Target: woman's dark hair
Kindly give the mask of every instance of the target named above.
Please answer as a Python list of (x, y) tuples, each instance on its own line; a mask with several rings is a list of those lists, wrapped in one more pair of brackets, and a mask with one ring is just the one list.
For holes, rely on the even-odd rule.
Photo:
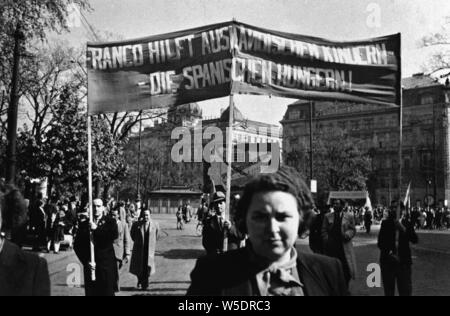
[(1, 213), (2, 221), (1, 229), (5, 231), (8, 230), (14, 231), (21, 228), (26, 224), (28, 213), (27, 205), (22, 195), (18, 189), (14, 187), (9, 185), (0, 186), (0, 209)]
[(262, 175), (255, 178), (248, 183), (244, 189), (242, 197), (239, 201), (236, 212), (235, 219), (239, 230), (243, 233), (247, 233), (246, 221), (248, 210), (254, 195), (263, 192), (279, 191), (292, 194), (297, 199), (298, 210), (301, 218), (299, 232), (299, 236), (303, 236), (308, 229), (307, 224), (310, 222), (309, 218), (314, 215), (313, 209), (314, 207), (314, 201), (308, 187), (299, 173), (294, 169), (286, 166), (281, 168), (275, 173)]

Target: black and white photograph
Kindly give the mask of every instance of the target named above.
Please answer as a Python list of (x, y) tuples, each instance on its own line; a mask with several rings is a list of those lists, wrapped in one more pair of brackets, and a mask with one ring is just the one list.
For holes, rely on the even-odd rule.
[(439, 0), (0, 0), (0, 296), (128, 296), (173, 298), (164, 304), (173, 312), (276, 312), (275, 296), (450, 296), (450, 1)]

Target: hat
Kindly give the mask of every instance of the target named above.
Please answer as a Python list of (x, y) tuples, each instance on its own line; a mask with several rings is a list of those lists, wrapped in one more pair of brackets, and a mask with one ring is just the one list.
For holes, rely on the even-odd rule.
[(226, 201), (226, 197), (224, 193), (219, 191), (220, 192), (215, 192), (213, 196), (213, 200), (212, 203), (217, 203), (222, 201)]

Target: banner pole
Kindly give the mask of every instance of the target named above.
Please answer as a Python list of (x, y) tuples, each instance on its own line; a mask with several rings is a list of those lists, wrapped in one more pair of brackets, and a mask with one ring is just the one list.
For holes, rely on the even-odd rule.
[[(233, 136), (234, 114), (234, 97), (233, 92), (230, 95), (229, 118), (229, 124), (227, 136), (227, 164), (228, 162), (227, 169), (227, 177), (226, 200), (226, 210), (225, 219), (230, 221), (231, 205), (231, 185), (232, 171), (233, 149)], [(228, 236), (225, 234), (223, 249), (224, 249), (224, 252), (228, 251)]]
[[(399, 59), (400, 59), (399, 66), (399, 91), (400, 95), (399, 120), (399, 146), (398, 150), (399, 168), (399, 177), (398, 182), (399, 190), (398, 188), (399, 196), (399, 201), (402, 201), (402, 162), (403, 156), (402, 152), (403, 144), (403, 98), (402, 75), (402, 65), (401, 61), (402, 57), (402, 43), (401, 34), (398, 35), (400, 36), (399, 45), (400, 45), (399, 50), (400, 54)], [(397, 219), (400, 219), (401, 213), (401, 207), (400, 202), (397, 209)]]
[[(92, 126), (91, 117), (88, 112), (87, 124), (88, 140), (88, 183), (89, 215), (89, 221), (93, 221), (93, 188), (92, 181), (93, 177), (92, 168)], [(95, 274), (95, 252), (93, 236), (92, 230), (90, 230), (90, 256), (92, 268), (91, 273), (91, 279), (94, 283), (96, 279)]]

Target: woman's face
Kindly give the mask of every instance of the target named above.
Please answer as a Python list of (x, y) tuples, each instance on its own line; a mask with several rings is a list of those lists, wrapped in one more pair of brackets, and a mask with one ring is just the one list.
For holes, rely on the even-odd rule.
[(248, 210), (246, 221), (249, 238), (254, 251), (257, 255), (266, 259), (270, 262), (276, 261), (285, 255), (294, 245), (298, 237), (298, 233), (300, 221), (300, 215), (298, 209), (297, 201), (293, 195), (279, 191), (272, 191), (270, 192), (262, 192), (254, 194)]

